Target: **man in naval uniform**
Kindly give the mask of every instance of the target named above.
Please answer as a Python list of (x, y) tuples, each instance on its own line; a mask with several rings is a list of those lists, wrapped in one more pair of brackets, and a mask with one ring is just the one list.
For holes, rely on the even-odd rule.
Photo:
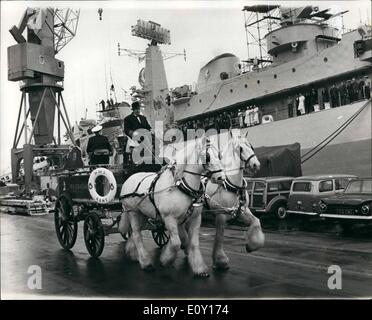
[(226, 111), (224, 111), (221, 118), (221, 129), (231, 129), (232, 125), (232, 121), (230, 115), (228, 115)]
[(369, 77), (367, 76), (365, 76), (364, 79), (365, 79), (364, 82), (364, 95), (365, 99), (370, 99), (371, 95), (371, 81)]
[(339, 105), (339, 89), (333, 84), (330, 90), (331, 102), (331, 106), (332, 108), (340, 106)]
[(87, 147), (87, 152), (89, 156), (90, 161), (89, 162), (90, 165), (107, 164), (109, 163), (109, 157), (112, 156), (112, 148), (107, 137), (101, 135), (102, 127), (101, 125), (98, 125), (91, 130), (96, 135), (89, 139)]

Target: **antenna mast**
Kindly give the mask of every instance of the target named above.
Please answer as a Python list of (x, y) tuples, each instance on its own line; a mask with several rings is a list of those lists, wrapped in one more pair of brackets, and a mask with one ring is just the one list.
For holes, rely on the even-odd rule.
[(244, 23), (246, 34), (247, 48), (248, 58), (244, 61), (248, 66), (248, 70), (245, 71), (257, 70), (272, 62), (271, 58), (268, 54), (264, 40), (265, 35), (273, 30), (274, 28), (279, 27), (278, 21), (280, 21), (279, 12), (279, 5), (254, 5), (252, 6), (245, 6), (242, 10), (244, 13)]

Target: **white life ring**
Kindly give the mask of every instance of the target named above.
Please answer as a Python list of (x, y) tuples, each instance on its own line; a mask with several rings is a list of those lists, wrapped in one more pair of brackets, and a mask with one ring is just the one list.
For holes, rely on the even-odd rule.
[[(102, 204), (111, 202), (114, 198), (116, 194), (117, 188), (117, 184), (114, 176), (112, 172), (105, 168), (98, 168), (91, 172), (88, 182), (88, 189), (92, 199), (99, 203), (103, 203)], [(100, 176), (104, 176), (108, 180), (109, 186), (109, 191), (106, 195), (102, 196), (98, 194), (96, 190), (95, 185), (96, 179)]]

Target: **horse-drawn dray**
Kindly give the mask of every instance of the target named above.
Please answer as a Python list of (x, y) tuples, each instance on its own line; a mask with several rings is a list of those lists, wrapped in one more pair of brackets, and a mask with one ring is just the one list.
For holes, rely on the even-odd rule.
[[(57, 173), (59, 194), (55, 212), (55, 223), (57, 236), (63, 248), (71, 249), (76, 241), (79, 221), (84, 221), (83, 230), (84, 239), (88, 251), (93, 257), (97, 257), (103, 252), (105, 235), (120, 232), (123, 237), (128, 237), (124, 250), (131, 259), (139, 261), (142, 270), (154, 270), (153, 259), (145, 247), (142, 236), (142, 230), (150, 230), (155, 241), (162, 248), (160, 256), (160, 266), (168, 266), (174, 262), (178, 251), (182, 248), (187, 256), (189, 264), (193, 271), (194, 275), (202, 277), (208, 276), (207, 267), (200, 252), (199, 235), (203, 203), (208, 205), (210, 209), (216, 210), (216, 236), (213, 254), (213, 259), (216, 266), (224, 269), (228, 268), (228, 259), (223, 251), (223, 232), (227, 216), (236, 203), (241, 203), (239, 194), (246, 192), (243, 177), (243, 168), (247, 165), (252, 169), (259, 169), (259, 163), (250, 144), (245, 137), (236, 137), (230, 132), (227, 147), (222, 155), (213, 143), (205, 136), (191, 141), (182, 148), (177, 150), (174, 161), (165, 166), (151, 164), (133, 165), (124, 168), (110, 167), (79, 167), (74, 170)], [(246, 248), (249, 253), (263, 246), (264, 238), (259, 221), (250, 211), (247, 203), (238, 206), (241, 218), (247, 226), (245, 234)], [(201, 182), (202, 176), (207, 178), (206, 185)], [(108, 224), (102, 224), (103, 219), (112, 221)]]
[[(105, 237), (111, 234), (118, 233), (118, 225), (121, 217), (122, 207), (119, 197), (122, 184), (133, 174), (139, 172), (157, 172), (162, 167), (157, 164), (152, 164), (134, 165), (129, 165), (125, 168), (109, 166), (86, 166), (72, 170), (64, 170), (55, 173), (58, 183), (58, 196), (55, 208), (55, 229), (59, 242), (64, 249), (71, 249), (75, 244), (78, 232), (78, 223), (83, 220), (83, 234), (85, 243), (87, 250), (92, 257), (97, 257), (101, 255), (104, 248)], [(150, 230), (155, 243), (160, 247), (164, 246), (169, 240), (169, 235), (163, 223), (149, 218), (146, 222), (144, 229)], [(125, 241), (128, 235), (122, 235)], [(101, 223), (104, 219), (105, 223)]]

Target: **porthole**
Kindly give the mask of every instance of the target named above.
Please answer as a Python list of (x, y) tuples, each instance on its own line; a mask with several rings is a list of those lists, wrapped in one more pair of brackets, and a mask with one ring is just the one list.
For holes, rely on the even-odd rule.
[(199, 99), (199, 103), (202, 103), (202, 101), (203, 100)]
[(296, 72), (296, 69), (294, 68), (292, 68), (292, 72)]
[(328, 62), (328, 58), (326, 56), (324, 59), (325, 64), (326, 63)]
[(257, 80), (257, 84), (260, 84), (260, 80)]
[(277, 74), (274, 74), (274, 79), (278, 78), (277, 77)]
[(230, 89), (230, 92), (233, 93), (233, 89)]
[(215, 93), (214, 98), (217, 98), (217, 95)]
[(228, 73), (226, 72), (221, 72), (220, 74), (220, 78), (221, 80), (225, 80), (229, 78)]
[(246, 84), (243, 86), (246, 88), (248, 88), (248, 85)]

